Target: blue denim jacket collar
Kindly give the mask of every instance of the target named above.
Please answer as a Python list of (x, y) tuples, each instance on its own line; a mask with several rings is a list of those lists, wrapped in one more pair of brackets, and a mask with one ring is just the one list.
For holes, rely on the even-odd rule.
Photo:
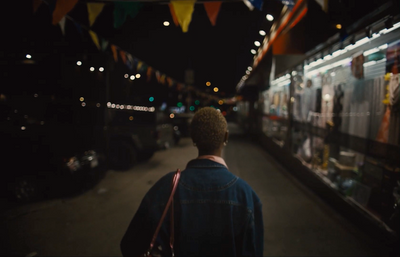
[(238, 179), (238, 177), (233, 174), (227, 169), (225, 165), (206, 159), (195, 159), (188, 162), (186, 169), (182, 173), (180, 181), (180, 185), (189, 190), (199, 192), (215, 192), (219, 191), (224, 190), (235, 184)]

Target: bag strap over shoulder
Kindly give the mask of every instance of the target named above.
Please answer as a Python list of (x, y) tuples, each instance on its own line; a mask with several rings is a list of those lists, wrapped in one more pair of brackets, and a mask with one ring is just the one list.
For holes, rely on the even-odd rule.
[(153, 248), (160, 229), (169, 208), (171, 207), (170, 211), (171, 211), (171, 222), (170, 243), (170, 247), (172, 252), (172, 256), (174, 256), (174, 251), (173, 247), (174, 243), (174, 218), (173, 199), (180, 177), (181, 173), (181, 169), (177, 169), (176, 173), (174, 175), (172, 182), (172, 188), (170, 196), (162, 215), (151, 241), (149, 249), (147, 252), (147, 255), (150, 256), (150, 254)]

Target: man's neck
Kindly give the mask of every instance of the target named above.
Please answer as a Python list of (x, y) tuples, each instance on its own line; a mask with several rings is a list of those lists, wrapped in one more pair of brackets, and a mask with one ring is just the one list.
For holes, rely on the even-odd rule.
[(198, 156), (208, 155), (219, 156), (217, 157), (222, 157), (222, 149), (217, 149), (213, 151), (203, 151), (199, 149), (198, 154)]

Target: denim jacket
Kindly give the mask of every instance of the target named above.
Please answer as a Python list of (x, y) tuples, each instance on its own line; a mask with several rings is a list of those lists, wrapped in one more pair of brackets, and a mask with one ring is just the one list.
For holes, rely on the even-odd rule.
[[(195, 159), (188, 163), (186, 169), (182, 171), (180, 180), (174, 198), (174, 223), (175, 239), (174, 248), (176, 256), (263, 256), (263, 238), (264, 234), (261, 202), (257, 195), (245, 181), (234, 175), (223, 165), (207, 159)], [(171, 172), (160, 179), (146, 194), (131, 222), (121, 242), (121, 251), (124, 256), (138, 256), (146, 252), (169, 197), (171, 191), (172, 179), (175, 172)], [(155, 244), (161, 250), (164, 255), (170, 256), (170, 216), (168, 212), (161, 228)]]

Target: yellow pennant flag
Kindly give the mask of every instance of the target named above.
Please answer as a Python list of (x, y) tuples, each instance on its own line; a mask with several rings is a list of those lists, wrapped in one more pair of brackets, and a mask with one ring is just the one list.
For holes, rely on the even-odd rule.
[(141, 68), (143, 64), (143, 62), (139, 61), (137, 65), (137, 70), (138, 72)]
[(173, 5), (174, 9), (176, 15), (180, 25), (184, 33), (188, 31), (188, 28), (192, 18), (192, 14), (194, 10), (194, 7), (196, 0), (188, 0), (184, 1), (176, 0), (171, 0), (171, 4)]
[(164, 73), (160, 78), (160, 83), (165, 84), (166, 75)]
[(101, 49), (97, 35), (94, 31), (90, 30), (89, 29), (89, 33), (94, 43), (99, 50)]
[(103, 3), (87, 3), (88, 14), (89, 24), (90, 28), (93, 25), (96, 19), (101, 12), (105, 4)]

